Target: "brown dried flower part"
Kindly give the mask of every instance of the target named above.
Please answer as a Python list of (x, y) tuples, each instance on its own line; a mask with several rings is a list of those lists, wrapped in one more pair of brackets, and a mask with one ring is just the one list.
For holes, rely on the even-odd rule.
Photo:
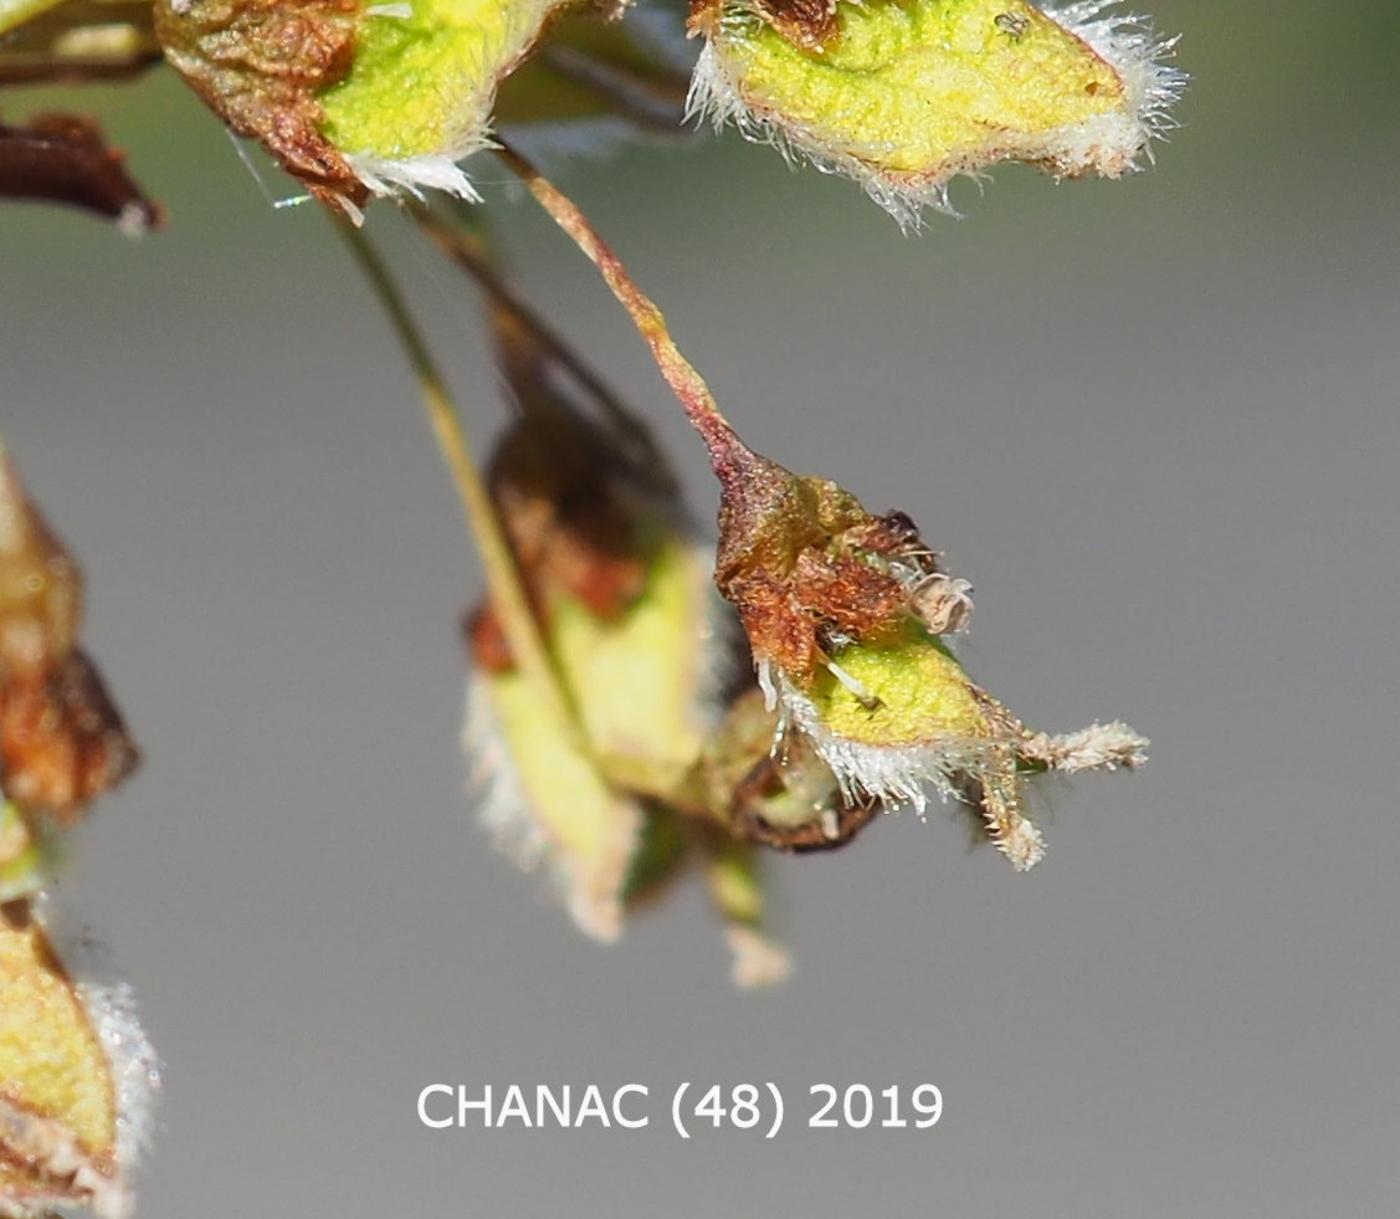
[[(1025, 811), (1024, 773), (1049, 769), (1068, 772), (1138, 766), (1145, 758), (1146, 741), (1122, 724), (1098, 725), (1061, 738), (1033, 732), (967, 677), (939, 637), (966, 622), (971, 609), (967, 583), (943, 573), (911, 520), (899, 511), (874, 517), (848, 491), (825, 479), (795, 475), (747, 449), (731, 432), (711, 435), (713, 464), (722, 486), (717, 585), (738, 610), (747, 630), (769, 710), (778, 709), (779, 748), (816, 754), (830, 770), (849, 810), (909, 804), (922, 814), (930, 790), (979, 810), (988, 837), (1019, 871), (1035, 866), (1045, 852), (1041, 835)], [(844, 821), (823, 812), (816, 821), (832, 839), (842, 838)]]
[[(612, 779), (653, 792), (666, 784), (652, 764), (678, 779), (697, 756), (709, 713), (711, 670), (732, 668), (730, 651), (710, 617), (720, 605), (709, 589), (708, 559), (682, 516), (668, 463), (644, 426), (602, 386), (580, 374), (578, 361), (510, 297), (496, 294), (489, 309), (497, 356), (519, 414), (500, 439), (489, 466), (487, 483), (533, 613), (566, 696), (601, 763)], [(468, 632), (478, 663), (497, 674), (513, 667), (506, 632), (489, 602), (471, 617)]]
[[(796, 475), (747, 448), (725, 418), (705, 381), (675, 345), (662, 314), (580, 210), (515, 149), (502, 145), (498, 154), (596, 267), (649, 346), (655, 362), (704, 444), (722, 489), (715, 584), (738, 611), (748, 636), (767, 710), (776, 710), (779, 744), (791, 730), (801, 735), (834, 775), (846, 807), (859, 808), (871, 801), (924, 813), (930, 792), (979, 808), (989, 837), (1018, 870), (1030, 869), (1043, 856), (1043, 841), (1024, 810), (1024, 772), (1135, 767), (1145, 761), (1147, 741), (1116, 721), (1061, 738), (1032, 733), (968, 678), (942, 638), (965, 625), (971, 611), (970, 584), (946, 574), (908, 516), (900, 512), (872, 515), (849, 492), (827, 479)], [(842, 826), (819, 814), (838, 838)]]
[[(771, 27), (794, 45), (819, 53), (838, 32), (838, 0), (754, 0), (753, 8)], [(718, 0), (691, 0), (690, 29), (709, 35), (720, 25), (724, 5)]]
[(914, 620), (936, 635), (963, 628), (971, 614), (970, 585), (944, 573), (910, 518), (901, 512), (873, 516), (852, 494), (828, 479), (797, 475), (747, 448), (733, 433), (711, 452), (722, 489), (715, 581), (722, 594), (738, 609), (757, 661), (775, 664), (795, 681), (806, 684), (845, 643), (892, 637)]
[(497, 308), (493, 317), (498, 357), (521, 414), (502, 438), (492, 459), (488, 481), (520, 571), (535, 600), (537, 613), (547, 617), (557, 597), (574, 598), (601, 620), (615, 620), (642, 592), (647, 576), (647, 548), (638, 537), (639, 516), (659, 509), (650, 473), (627, 460), (604, 427), (569, 407), (552, 387), (548, 356), (507, 310)]
[(369, 194), (344, 157), (320, 131), (325, 115), (317, 94), (349, 73), (353, 58), (359, 0), (156, 0), (156, 32), (172, 65), (236, 134), (256, 138), (320, 200), (353, 214)]
[[(492, 605), (470, 617), (467, 633), (477, 669), (469, 686), (465, 739), (482, 820), (499, 846), (525, 868), (545, 863), (578, 927), (598, 939), (613, 940), (630, 912), (660, 896), (691, 864), (703, 873), (713, 904), (725, 923), (736, 985), (775, 984), (788, 974), (788, 956), (763, 930), (764, 901), (753, 834), (734, 833), (720, 764), (742, 779), (765, 754), (774, 732), (768, 715), (765, 741), (733, 740), (742, 757), (720, 759), (714, 736), (736, 657), (736, 638), (716, 616), (728, 613), (711, 588), (709, 551), (698, 547), (683, 518), (674, 477), (646, 428), (499, 275), (478, 228), (449, 225), (423, 204), (409, 207), (421, 228), (485, 290), (500, 363), (520, 414), (499, 445), (484, 494), (508, 539), (504, 564), (486, 563)], [(536, 633), (548, 663), (543, 682), (516, 660)], [(396, 295), (376, 259), (361, 257), (373, 280), (400, 316)], [(405, 343), (420, 370), (431, 366), (412, 337)], [(368, 248), (363, 236), (341, 225), (357, 252)], [(525, 587), (512, 597), (502, 566)], [(463, 499), (474, 503), (475, 485), (463, 479)]]
[(468, 635), (476, 668), (469, 690), (466, 738), (483, 822), (501, 848), (524, 867), (545, 863), (577, 925), (595, 938), (613, 939), (636, 902), (659, 895), (685, 865), (709, 853), (692, 823), (683, 827), (682, 789), (713, 717), (714, 654), (730, 654), (710, 616), (722, 607), (709, 584), (709, 560), (682, 521), (668, 464), (643, 426), (499, 277), (478, 234), (439, 222), (428, 209), (415, 208), (420, 224), (485, 288), (497, 357), (517, 413), (493, 452), (486, 481), (490, 500), (508, 543), (510, 564), (523, 586), (530, 626), (542, 643), (557, 699), (546, 698), (514, 653), (514, 612), (491, 583), (491, 600), (469, 618)]
[(721, 727), (710, 737), (696, 771), (694, 786), (708, 810), (738, 839), (782, 851), (804, 852), (830, 850), (847, 844), (881, 809), (878, 801), (866, 798), (846, 803), (834, 774), (803, 735), (785, 735), (775, 746), (780, 721), (757, 688), (749, 688), (735, 699)]
[(5, 795), (27, 811), (45, 813), (62, 825), (72, 824), (91, 800), (114, 787), (138, 765), (138, 752), (95, 667), (82, 651), (73, 651), (47, 673), (34, 676), (9, 675), (0, 687), (0, 757)]
[(26, 815), (46, 815), (62, 825), (71, 824), (92, 799), (119, 783), (137, 765), (138, 753), (94, 665), (75, 644), (81, 612), (81, 580), (76, 565), (30, 501), (11, 462), (0, 449), (0, 757), (2, 790)]
[(41, 114), (20, 127), (0, 123), (0, 198), (53, 202), (77, 207), (116, 222), (120, 230), (135, 237), (160, 224), (163, 217), (160, 207), (148, 198), (126, 171), (121, 153), (108, 148), (97, 124), (88, 119), (64, 114)]

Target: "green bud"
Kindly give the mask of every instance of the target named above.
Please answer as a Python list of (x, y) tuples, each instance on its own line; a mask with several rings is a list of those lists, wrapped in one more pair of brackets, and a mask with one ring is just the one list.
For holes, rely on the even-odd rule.
[(478, 675), (469, 691), (464, 743), (473, 764), (480, 795), (480, 818), (500, 848), (525, 869), (547, 862), (571, 916), (582, 930), (600, 940), (614, 940), (622, 930), (625, 890), (642, 838), (644, 815), (639, 800), (611, 786), (569, 722), (559, 722), (550, 704), (539, 699), (520, 671)]
[(686, 855), (687, 837), (678, 831), (677, 809), (695, 812), (686, 785), (713, 719), (731, 646), (716, 614), (723, 609), (709, 582), (709, 556), (679, 517), (670, 470), (643, 426), (595, 384), (587, 392), (559, 365), (560, 353), (521, 310), (497, 301), (492, 317), (500, 361), (520, 413), (500, 441), (489, 468), (488, 485), (558, 689), (558, 698), (546, 697), (515, 662), (496, 601), (489, 602), (470, 619), (470, 638), (477, 671), (469, 704), (467, 742), (487, 787), (481, 815), (498, 840), (520, 863), (549, 862), (578, 925), (600, 939), (618, 935), (628, 902), (648, 896), (675, 875)]
[(616, 618), (601, 618), (580, 600), (564, 593), (553, 602), (550, 641), (565, 682), (577, 706), (585, 733), (597, 754), (614, 767), (649, 766), (674, 775), (684, 772), (698, 756), (710, 719), (718, 667), (727, 663), (709, 573), (709, 554), (683, 534), (662, 532), (646, 553), (645, 578), (639, 592)]
[[(949, 575), (906, 513), (870, 514), (850, 492), (829, 480), (795, 474), (751, 450), (730, 431), (717, 442), (714, 464), (722, 489), (716, 583), (744, 623), (768, 708), (778, 712), (776, 751), (781, 759), (787, 734), (794, 733), (831, 769), (848, 813), (877, 803), (889, 807), (911, 806), (922, 816), (930, 793), (980, 808), (991, 838), (1019, 870), (1031, 868), (1044, 854), (1040, 836), (1024, 814), (1023, 769), (1070, 770), (1138, 765), (1147, 742), (1122, 725), (1098, 726), (1069, 738), (1034, 734), (968, 678), (941, 635), (966, 625), (971, 612), (970, 584)], [(831, 816), (819, 811), (820, 822), (832, 827)]]
[(130, 1176), (146, 1133), (150, 1093), (156, 1077), (156, 1059), (133, 1015), (125, 988), (79, 985), (62, 964), (33, 904), (18, 902), (0, 906), (0, 1133), (0, 1215), (27, 1217), (83, 1210), (98, 1219), (125, 1219), (131, 1210)]
[(256, 138), (317, 197), (356, 217), (369, 195), (432, 187), (470, 198), (476, 196), (456, 162), (486, 144), (498, 84), (527, 56), (557, 0), (392, 0), (364, 5), (357, 0), (155, 0), (155, 30), (168, 59), (235, 133)]
[(709, 812), (734, 838), (784, 851), (800, 852), (831, 849), (847, 843), (879, 810), (874, 800), (843, 794), (835, 774), (803, 735), (780, 733), (781, 722), (775, 710), (766, 707), (762, 691), (751, 687), (734, 700), (722, 725), (711, 734), (696, 769), (694, 787)]
[(1119, 176), (1135, 168), (1153, 136), (1169, 123), (1168, 110), (1182, 89), (1184, 77), (1158, 62), (1172, 47), (1130, 20), (1100, 16), (1111, 4), (1093, 0), (1053, 8), (1012, 0), (842, 0), (817, 5), (797, 0), (711, 0), (691, 20), (708, 39), (692, 83), (691, 111), (709, 115), (717, 125), (732, 121), (748, 136), (794, 150), (823, 168), (849, 175), (903, 222), (913, 221), (925, 203), (948, 211), (947, 184), (960, 173), (975, 176), (1002, 160), (1029, 162), (1059, 177)]
[(354, 55), (348, 72), (318, 96), (324, 115), (322, 131), (371, 190), (384, 195), (398, 188), (436, 187), (466, 197), (476, 196), (456, 162), (486, 145), (497, 87), (530, 50), (558, 0), (396, 0), (365, 6), (358, 25)]
[(782, 984), (791, 972), (791, 960), (786, 950), (761, 930), (765, 906), (759, 859), (752, 846), (716, 835), (707, 842), (706, 879), (712, 901), (726, 922), (726, 938), (732, 954), (732, 979), (739, 988), (758, 988)]
[(0, 804), (0, 904), (34, 896), (50, 882), (57, 868), (59, 853), (55, 836), (41, 828), (31, 828), (14, 804), (8, 800)]

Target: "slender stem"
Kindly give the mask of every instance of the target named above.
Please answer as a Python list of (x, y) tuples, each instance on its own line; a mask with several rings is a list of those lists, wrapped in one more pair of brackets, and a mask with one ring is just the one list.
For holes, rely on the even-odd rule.
[(448, 466), (481, 557), (488, 587), (514, 658), (537, 695), (548, 700), (563, 725), (576, 723), (536, 624), (529, 600), (487, 487), (472, 456), (467, 433), (439, 371), (407, 307), (406, 302), (379, 255), (363, 233), (345, 217), (336, 213), (332, 218), (390, 320), (417, 379), (440, 452)]
[(0, 35), (6, 34), (63, 2), (63, 0), (0, 0)]
[(598, 58), (563, 44), (546, 42), (539, 50), (540, 61), (564, 78), (590, 91), (603, 95), (613, 107), (634, 124), (674, 138), (682, 133), (689, 82), (688, 74), (662, 68), (660, 75)]
[(0, 60), (0, 86), (51, 84), (70, 85), (105, 82), (123, 82), (139, 76), (162, 61), (161, 52), (144, 50), (124, 59), (92, 60), (78, 57), (22, 58), (15, 61)]
[(625, 266), (579, 208), (515, 149), (501, 141), (496, 153), (526, 186), (535, 199), (593, 263), (650, 348), (658, 368), (707, 447), (716, 473), (724, 480), (739, 456), (750, 454), (724, 416), (702, 376), (681, 353), (669, 333), (663, 313), (632, 279)]
[(403, 205), (423, 233), (474, 280), (495, 305), (517, 321), (561, 367), (567, 370), (616, 430), (628, 452), (660, 482), (671, 487), (675, 484), (663, 456), (657, 449), (649, 431), (572, 346), (509, 284), (493, 261), (489, 245), (483, 236), (443, 219), (423, 203), (410, 200)]

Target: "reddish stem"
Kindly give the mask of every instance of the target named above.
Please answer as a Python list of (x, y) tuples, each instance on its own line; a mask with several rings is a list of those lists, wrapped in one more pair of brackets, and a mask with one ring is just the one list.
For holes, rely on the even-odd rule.
[(503, 142), (496, 152), (527, 187), (539, 204), (597, 267), (610, 290), (629, 315), (651, 351), (656, 365), (709, 450), (712, 467), (723, 485), (732, 485), (755, 462), (755, 455), (744, 445), (720, 410), (705, 380), (680, 351), (671, 337), (663, 313), (630, 276), (625, 266), (581, 210), (516, 150)]

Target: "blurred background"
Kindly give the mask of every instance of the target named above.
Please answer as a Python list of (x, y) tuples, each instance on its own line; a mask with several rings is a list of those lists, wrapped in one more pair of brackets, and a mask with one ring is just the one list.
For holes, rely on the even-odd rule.
[[(1400, 535), (1400, 247), (1395, 5), (1152, 0), (1194, 81), (1156, 170), (1118, 184), (1063, 185), (1014, 168), (909, 239), (849, 183), (787, 168), (731, 134), (553, 168), (667, 310), (676, 335), (749, 441), (793, 468), (837, 476), (875, 509), (903, 507), (979, 593), (966, 659), (975, 677), (1034, 724), (1061, 731), (1120, 716), (1154, 739), (1152, 765), (1134, 777), (1087, 778), (1055, 803), (1045, 864), (1019, 877), (950, 814), (878, 822), (845, 852), (772, 862), (777, 927), (798, 958), (795, 978), (776, 994), (733, 993), (722, 938), (694, 887), (636, 921), (616, 948), (591, 945), (475, 826), (457, 743), (464, 673), (456, 619), (480, 578), (396, 345), (324, 220), (311, 208), (274, 210), (212, 117), (166, 72), (131, 87), (7, 95), (5, 118), (59, 103), (98, 113), (171, 223), (138, 244), (79, 214), (9, 205), (0, 212), (0, 423), (35, 495), (86, 567), (89, 638), (146, 752), (146, 766), (87, 830), (60, 899), (108, 943), (168, 1064), (156, 1148), (141, 1182), (141, 1219), (414, 1214), (645, 1216), (1040, 1213), (1068, 1218), (1376, 1215), (1400, 1204), (1400, 1075), (1396, 1050)], [(811, 1083), (939, 1084), (947, 1111), (934, 1131), (785, 1131), (774, 1143), (732, 1132), (680, 1142), (658, 1115), (647, 1132), (425, 1131), (413, 1109), (425, 1083), (646, 1083), (661, 1097), (682, 1081), (778, 1081), (797, 1115)], [(503, 243), (536, 300), (654, 423), (683, 468), (703, 520), (716, 504), (701, 454), (626, 320), (574, 248), (483, 157), (472, 164)], [(471, 290), (382, 207), (370, 219), (412, 292), (481, 439), (505, 418)]]

